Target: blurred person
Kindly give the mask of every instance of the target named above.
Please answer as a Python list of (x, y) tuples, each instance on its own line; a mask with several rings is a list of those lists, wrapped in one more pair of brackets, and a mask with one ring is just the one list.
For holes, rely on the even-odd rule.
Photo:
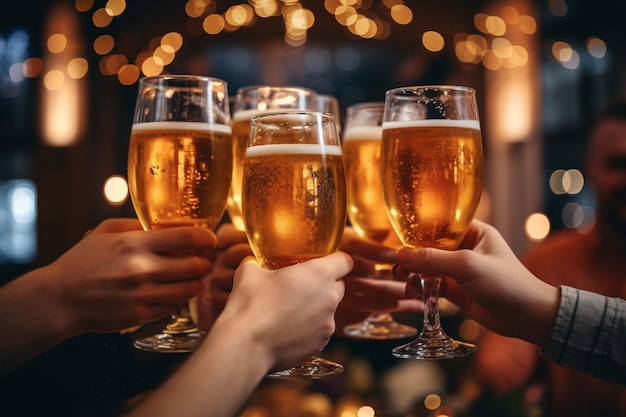
[[(584, 233), (574, 229), (557, 231), (545, 241), (530, 249), (523, 258), (523, 263), (533, 274), (552, 285), (566, 285), (612, 297), (626, 298), (626, 98), (618, 98), (608, 103), (592, 125), (589, 135), (584, 163), (585, 176), (595, 192), (597, 206), (594, 226)], [(537, 375), (538, 369), (545, 373), (545, 390), (544, 400), (547, 414), (554, 417), (575, 416), (609, 416), (626, 415), (626, 388), (585, 374), (542, 362), (538, 347), (516, 340), (488, 333), (481, 339), (481, 347), (476, 356), (476, 370), (481, 380), (488, 386), (501, 393), (522, 388)], [(587, 336), (594, 341), (598, 337), (592, 333)]]
[[(443, 275), (440, 293), (462, 309), (468, 316), (497, 334), (520, 339), (536, 347), (542, 356), (555, 367), (578, 371), (577, 376), (594, 375), (597, 383), (614, 381), (616, 386), (626, 387), (626, 299), (610, 297), (564, 285), (556, 286), (539, 279), (524, 266), (495, 228), (479, 220), (474, 220), (459, 249), (454, 251), (431, 248), (403, 248), (398, 251), (394, 273), (398, 279), (409, 279), (406, 288), (407, 296), (416, 297), (420, 291), (419, 276), (413, 273)], [(605, 415), (600, 412), (584, 413), (574, 411), (571, 416), (585, 415), (592, 416)], [(611, 416), (625, 415), (621, 410)], [(517, 352), (508, 352), (512, 356), (517, 356)]]

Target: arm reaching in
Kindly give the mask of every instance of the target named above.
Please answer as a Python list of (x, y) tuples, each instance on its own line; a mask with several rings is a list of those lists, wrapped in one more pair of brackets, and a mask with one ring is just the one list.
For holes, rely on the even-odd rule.
[[(536, 277), (525, 268), (496, 229), (485, 223), (475, 220), (458, 250), (448, 251), (429, 248), (417, 249), (402, 248), (398, 252), (396, 274), (406, 278), (410, 271), (425, 274), (439, 274), (451, 277), (442, 281), (441, 294), (460, 307), (472, 318), (491, 330), (502, 335), (520, 338), (540, 346), (545, 344), (554, 325), (560, 300), (559, 290)], [(410, 293), (414, 293), (416, 286), (412, 281), (406, 287)]]
[(320, 351), (327, 343), (335, 328), (334, 319), (335, 310), (345, 291), (342, 277), (352, 270), (352, 260), (347, 254), (337, 252), (333, 254), (274, 271), (264, 270), (251, 258), (246, 259), (236, 271), (233, 288), (223, 312), (219, 315), (207, 337), (199, 347), (171, 378), (131, 413), (131, 417), (175, 415), (181, 417), (201, 416), (222, 417), (233, 416), (268, 371), (285, 369)]
[(84, 332), (107, 332), (120, 330), (164, 317), (173, 312), (179, 303), (186, 301), (202, 289), (201, 277), (209, 271), (208, 255), (216, 243), (215, 235), (207, 229), (188, 227), (143, 231), (136, 219), (110, 219), (104, 221), (90, 233), (50, 265), (32, 271), (12, 281), (0, 288), (0, 314), (3, 318), (2, 333), (11, 336), (0, 338), (0, 375), (35, 357), (64, 340)]
[[(502, 335), (515, 337), (542, 347), (542, 356), (556, 364), (626, 385), (626, 352), (623, 347), (626, 342), (626, 301), (566, 286), (557, 288), (539, 279), (524, 267), (495, 228), (476, 220), (472, 225), (459, 250), (449, 251), (434, 249), (415, 249), (403, 248), (397, 252), (397, 261), (400, 266), (395, 270), (399, 276), (408, 277), (410, 272), (445, 275), (449, 277), (442, 282), (442, 294), (459, 306), (471, 317), (489, 329)], [(414, 294), (417, 288), (412, 277), (407, 287), (407, 293)]]

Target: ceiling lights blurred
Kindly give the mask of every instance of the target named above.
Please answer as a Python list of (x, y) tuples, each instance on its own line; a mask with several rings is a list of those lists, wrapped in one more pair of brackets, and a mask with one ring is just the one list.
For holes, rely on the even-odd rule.
[[(415, 21), (414, 11), (402, 0), (324, 0), (323, 9), (318, 7), (316, 12), (304, 6), (304, 0), (242, 0), (238, 2), (223, 0), (189, 0), (175, 7), (183, 7), (188, 26), (201, 27), (204, 36), (232, 33), (244, 27), (251, 27), (261, 20), (272, 19), (279, 21), (284, 29), (284, 43), (295, 47), (306, 44), (308, 33), (320, 19), (333, 18), (337, 25), (344, 26), (349, 37), (385, 41), (394, 31)], [(443, 30), (426, 30), (418, 37), (426, 53), (437, 53), (448, 48), (462, 65), (481, 66), (489, 70), (495, 70), (525, 66), (530, 61), (528, 48), (513, 42), (521, 36), (536, 36), (539, 25), (533, 16), (520, 13), (517, 8), (505, 3), (496, 14), (476, 13), (473, 19), (473, 32), (457, 33), (447, 40)], [(164, 33), (155, 37), (134, 56), (122, 53), (116, 47), (115, 31), (112, 24), (116, 19), (124, 19), (128, 7), (134, 6), (123, 0), (109, 0), (99, 7), (94, 0), (74, 0), (75, 12), (89, 16), (92, 26), (106, 32), (109, 27), (111, 32), (98, 35), (91, 45), (95, 54), (102, 57), (96, 66), (102, 75), (116, 76), (121, 84), (128, 85), (135, 83), (142, 75), (149, 76), (166, 72), (166, 67), (176, 60), (177, 54), (185, 41), (185, 28)], [(566, 42), (554, 41), (552, 49), (553, 58), (570, 70), (578, 65), (579, 53)], [(48, 55), (63, 54), (67, 45), (72, 43), (67, 33), (58, 32), (49, 36), (46, 43)], [(67, 75), (74, 78), (86, 75), (90, 64), (85, 57), (75, 56), (67, 64)], [(47, 68), (37, 57), (24, 60), (22, 71), (25, 77), (37, 77)], [(599, 37), (590, 37), (587, 42), (587, 53), (596, 58), (602, 58), (606, 53), (606, 44)], [(567, 14), (567, 9), (563, 2), (551, 0), (552, 13)], [(136, 2), (136, 7), (147, 7)]]

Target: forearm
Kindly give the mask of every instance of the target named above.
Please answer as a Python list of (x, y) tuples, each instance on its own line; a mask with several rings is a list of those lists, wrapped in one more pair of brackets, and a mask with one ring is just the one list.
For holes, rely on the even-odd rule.
[(0, 288), (0, 334), (0, 375), (3, 375), (41, 354), (62, 341), (71, 335), (66, 332), (66, 328), (62, 322), (62, 317), (55, 309), (54, 294), (47, 290), (47, 286), (37, 284), (42, 280), (54, 277), (46, 277), (46, 269), (42, 268), (30, 272), (8, 283)]
[(621, 299), (606, 297), (593, 293), (562, 286), (561, 290), (562, 296), (557, 321), (548, 341), (542, 350), (542, 354), (546, 359), (562, 366), (588, 373), (592, 375), (617, 382), (626, 385), (626, 322), (626, 301)]
[(244, 328), (237, 327), (237, 323), (222, 320), (217, 322), (196, 352), (184, 362), (178, 370), (169, 379), (134, 410), (130, 413), (129, 417), (150, 417), (169, 416), (188, 417), (193, 416), (230, 417), (236, 415), (242, 405), (267, 372), (270, 365), (267, 356)]

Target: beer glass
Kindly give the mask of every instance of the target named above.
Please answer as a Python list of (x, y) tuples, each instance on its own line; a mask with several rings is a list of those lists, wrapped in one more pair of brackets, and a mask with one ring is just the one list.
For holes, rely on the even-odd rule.
[(335, 116), (335, 122), (338, 135), (341, 137), (342, 130), (340, 109), (339, 102), (337, 98), (331, 95), (325, 94), (317, 94), (318, 104), (317, 111), (324, 112), (332, 114)]
[(232, 223), (239, 230), (245, 230), (242, 216), (241, 201), (241, 195), (243, 168), (244, 160), (250, 132), (250, 119), (255, 115), (268, 112), (294, 110), (317, 110), (317, 94), (312, 90), (306, 88), (294, 86), (277, 86), (256, 85), (239, 88), (235, 97), (233, 108), (233, 164), (231, 188), (228, 199), (227, 210)]
[[(224, 214), (230, 182), (232, 163), (231, 131), (226, 82), (215, 78), (185, 75), (167, 75), (140, 79), (128, 155), (128, 176), (131, 199), (136, 213), (144, 229), (155, 229), (190, 225), (214, 230)], [(169, 323), (160, 333), (133, 341), (136, 348), (144, 350), (162, 352), (192, 352), (204, 335), (196, 326), (190, 315), (188, 303), (179, 307)]]
[[(242, 195), (243, 211), (247, 236), (253, 251), (260, 265), (267, 269), (277, 269), (329, 254), (337, 250), (342, 237), (346, 219), (345, 177), (340, 143), (332, 114), (317, 112), (288, 112), (259, 115), (252, 118), (250, 139), (245, 158)], [(279, 372), (268, 374), (268, 377), (294, 379), (317, 379), (342, 372), (342, 365), (314, 356), (301, 365)]]
[[(346, 118), (343, 141), (343, 154), (346, 172), (348, 217), (353, 228), (360, 237), (383, 244), (399, 248), (401, 244), (393, 230), (384, 206), (381, 202), (383, 196), (380, 175), (380, 152), (384, 102), (361, 102), (348, 107), (346, 111)], [(389, 312), (374, 312), (361, 322), (344, 327), (343, 333), (349, 336), (368, 339), (392, 339), (409, 337), (418, 333), (415, 328), (398, 323)], [(393, 264), (377, 264), (369, 277), (380, 279), (391, 279)]]
[[(417, 86), (394, 89), (386, 92), (381, 151), (381, 174), (385, 204), (392, 224), (403, 244), (410, 247), (432, 247), (454, 251), (463, 239), (475, 214), (482, 190), (483, 155), (479, 119), (475, 90), (460, 86)], [(438, 307), (438, 295), (441, 277), (423, 275), (419, 277), (421, 282), (424, 305), (423, 329), (416, 340), (392, 350), (394, 356), (402, 358), (427, 359), (441, 359), (467, 356), (477, 350), (475, 345), (455, 340), (447, 335), (441, 326)]]

